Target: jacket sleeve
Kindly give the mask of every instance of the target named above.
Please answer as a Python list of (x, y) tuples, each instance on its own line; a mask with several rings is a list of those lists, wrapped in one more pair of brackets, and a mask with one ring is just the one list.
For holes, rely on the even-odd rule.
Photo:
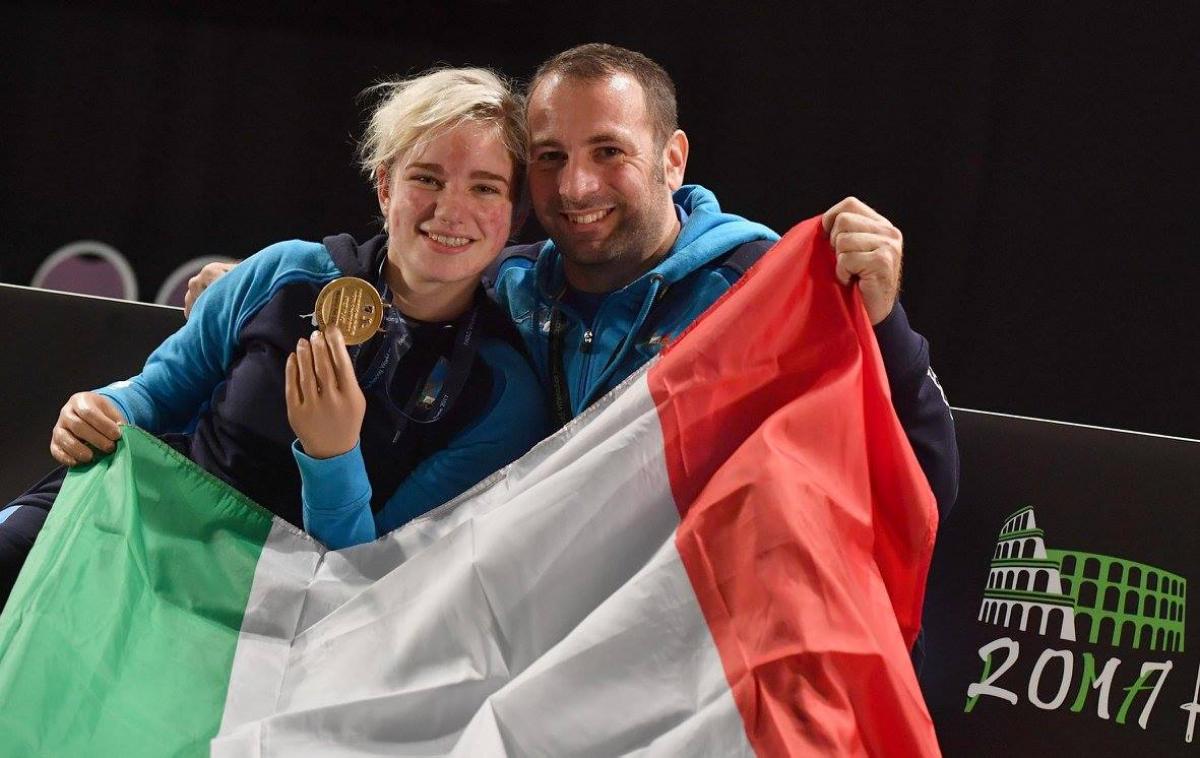
[(531, 368), (522, 356), (501, 341), (487, 340), (481, 345), (480, 356), (493, 371), (492, 391), (485, 411), (441, 450), (421, 462), (401, 484), (377, 514), (371, 514), (372, 491), (358, 447), (341, 456), (323, 460), (308, 458), (296, 445), (294, 449), (302, 477), (303, 512), (306, 531), (333, 550), (372, 541), (458, 495), (525, 453), (550, 430), (542, 394)]
[(954, 422), (948, 403), (930, 363), (928, 343), (921, 335), (912, 330), (902, 306), (897, 302), (892, 312), (874, 328), (891, 390), (893, 406), (936, 498), (940, 520), (945, 518), (958, 495), (959, 461)]
[(359, 444), (344, 454), (325, 459), (313, 458), (304, 453), (298, 439), (291, 446), (301, 475), (302, 518), (305, 531), (333, 550), (373, 541), (377, 535), (371, 509), (372, 490), (370, 486)]
[[(246, 321), (266, 303), (278, 284), (296, 277), (317, 275), (312, 262), (314, 253), (328, 259), (319, 245), (294, 241), (274, 245), (247, 259), (211, 285), (198, 300), (192, 315), (181, 329), (166, 339), (149, 357), (141, 373), (128, 380), (115, 383), (96, 391), (114, 402), (127, 421), (152, 433), (180, 431), (190, 424), (225, 376), (235, 354), (239, 334)], [(337, 270), (318, 258), (316, 269)], [(310, 255), (297, 255), (303, 247)]]

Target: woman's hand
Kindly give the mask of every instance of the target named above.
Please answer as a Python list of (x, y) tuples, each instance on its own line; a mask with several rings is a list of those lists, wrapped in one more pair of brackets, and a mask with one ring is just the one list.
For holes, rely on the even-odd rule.
[(91, 461), (94, 457), (93, 448), (106, 453), (114, 451), (116, 440), (122, 436), (118, 425), (126, 421), (120, 412), (106, 397), (92, 391), (73, 394), (61, 410), (51, 438), (50, 451), (55, 460), (61, 464), (70, 467)]
[(285, 369), (285, 392), (289, 422), (307, 455), (316, 458), (329, 458), (348, 452), (357, 444), (365, 411), (365, 398), (358, 384), (343, 337), (337, 327), (331, 327), (327, 333), (313, 332), (310, 340), (300, 339), (295, 352), (289, 355)]

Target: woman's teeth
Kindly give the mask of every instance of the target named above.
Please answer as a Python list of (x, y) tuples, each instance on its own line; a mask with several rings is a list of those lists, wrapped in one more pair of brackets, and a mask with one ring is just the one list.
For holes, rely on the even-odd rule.
[(447, 236), (427, 232), (426, 234), (433, 240), (438, 243), (449, 247), (460, 247), (465, 245), (472, 241), (468, 238)]

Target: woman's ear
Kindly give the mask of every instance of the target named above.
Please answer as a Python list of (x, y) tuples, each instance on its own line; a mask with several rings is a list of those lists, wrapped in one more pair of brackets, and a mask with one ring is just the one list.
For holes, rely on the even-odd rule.
[(375, 182), (378, 202), (382, 214), (386, 219), (390, 197), (390, 174), (388, 165), (380, 165), (375, 172)]

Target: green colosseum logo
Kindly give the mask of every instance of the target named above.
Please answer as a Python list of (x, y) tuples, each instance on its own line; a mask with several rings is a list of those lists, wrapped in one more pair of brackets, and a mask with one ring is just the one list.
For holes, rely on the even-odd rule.
[(978, 618), (981, 622), (1062, 639), (1156, 651), (1184, 652), (1186, 578), (1156, 567), (1116, 557), (1078, 551), (1047, 549), (1032, 507), (1025, 507), (1007, 516), (997, 540)]

